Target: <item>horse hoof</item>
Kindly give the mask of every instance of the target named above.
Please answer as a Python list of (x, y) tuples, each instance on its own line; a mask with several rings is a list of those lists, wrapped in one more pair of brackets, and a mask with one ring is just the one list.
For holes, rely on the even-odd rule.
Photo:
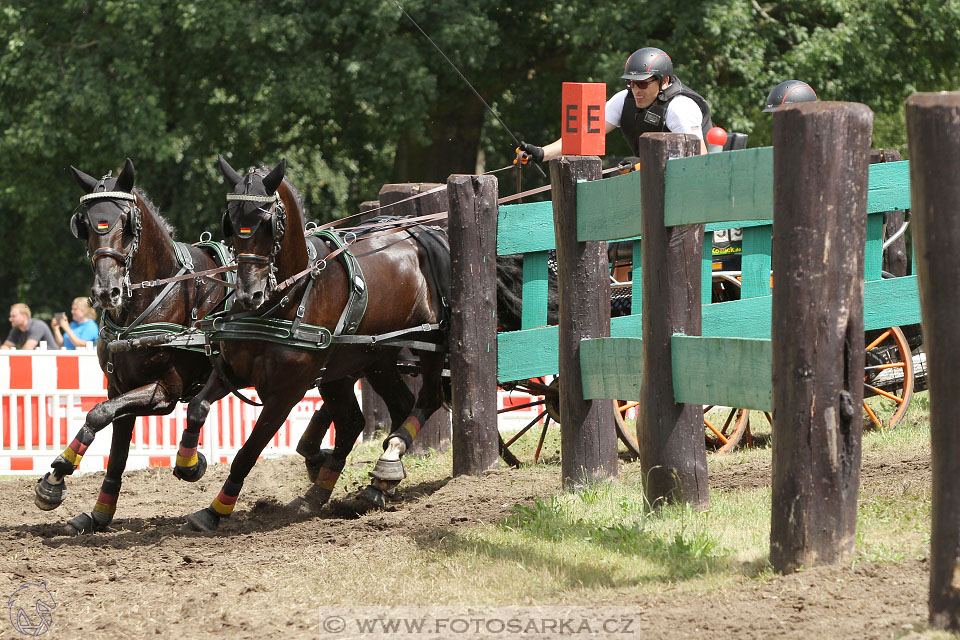
[(378, 460), (371, 474), (371, 476), (379, 480), (390, 482), (398, 482), (407, 477), (401, 460), (384, 460), (381, 456)]
[(203, 477), (207, 469), (207, 462), (205, 457), (201, 452), (197, 452), (198, 460), (196, 464), (192, 467), (185, 467), (175, 466), (173, 470), (173, 475), (179, 479), (189, 482), (195, 482)]
[(219, 525), (220, 517), (212, 508), (208, 507), (187, 516), (187, 521), (190, 527), (196, 531), (216, 531)]
[(55, 509), (63, 503), (66, 495), (66, 487), (65, 483), (55, 484), (48, 481), (50, 474), (48, 471), (42, 478), (38, 480), (35, 489), (35, 504), (39, 509), (47, 511)]
[(364, 513), (376, 509), (382, 509), (386, 507), (386, 496), (384, 492), (372, 485), (367, 485), (360, 493), (358, 497), (360, 502), (368, 505)]

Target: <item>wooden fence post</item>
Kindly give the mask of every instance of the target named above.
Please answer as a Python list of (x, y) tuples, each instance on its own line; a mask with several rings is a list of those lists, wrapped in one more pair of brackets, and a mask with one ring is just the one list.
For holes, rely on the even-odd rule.
[(576, 488), (593, 479), (615, 478), (617, 474), (617, 444), (612, 401), (606, 400), (584, 400), (583, 395), (580, 360), (580, 340), (586, 338), (608, 337), (610, 333), (610, 292), (606, 246), (601, 242), (577, 242), (577, 182), (601, 178), (601, 161), (596, 157), (564, 156), (550, 162), (557, 260), (559, 276), (559, 380), (561, 428), (561, 464), (562, 482), (565, 488)]
[(478, 474), (498, 466), (497, 365), (497, 319), (495, 315), (497, 288), (496, 262), (498, 181), (495, 176), (450, 175), (447, 183), (448, 223), (451, 257), (451, 315), (449, 360), (451, 374), (453, 425), (453, 475)]
[[(906, 235), (904, 234), (891, 243), (883, 253), (882, 269), (897, 278), (908, 275), (909, 265), (906, 249)], [(890, 211), (884, 214), (884, 226), (883, 241), (886, 242), (893, 234), (897, 232), (904, 223), (904, 211)], [(902, 161), (902, 156), (898, 150), (870, 150), (870, 164)]]
[[(420, 216), (447, 211), (447, 206), (445, 188), (413, 199), (408, 198), (445, 186), (437, 183), (402, 183), (384, 185), (379, 192), (379, 203), (383, 208), (376, 215)], [(441, 407), (423, 426), (406, 455), (426, 455), (430, 450), (445, 451), (451, 444), (451, 415), (448, 407)], [(405, 381), (413, 393), (417, 394), (422, 384), (421, 377), (405, 377)]]
[(906, 100), (906, 118), (910, 156), (911, 208), (914, 223), (913, 232), (930, 395), (930, 421), (932, 456), (932, 508), (930, 566), (929, 620), (933, 626), (960, 630), (960, 587), (956, 577), (960, 559), (960, 456), (960, 432), (955, 427), (960, 404), (960, 387), (956, 373), (956, 358), (960, 356), (960, 334), (957, 330), (957, 319), (960, 315), (960, 298), (956, 295), (960, 282), (960, 254), (956, 251), (960, 237), (960, 150), (960, 93), (915, 93)]
[(774, 570), (787, 573), (811, 566), (837, 563), (854, 552), (861, 451), (864, 350), (863, 297), (864, 246), (866, 241), (868, 166), (873, 114), (864, 104), (818, 102), (797, 104), (776, 111), (773, 118), (774, 162), (773, 274), (772, 315), (773, 422), (771, 560)]
[(689, 135), (656, 133), (640, 136), (642, 236), (642, 314), (643, 374), (637, 429), (645, 493), (651, 504), (659, 504), (665, 501), (685, 501), (698, 508), (709, 506), (709, 500), (702, 406), (675, 403), (670, 343), (672, 334), (701, 335), (701, 263), (704, 229), (703, 225), (665, 227), (666, 169), (667, 159), (697, 155), (700, 141)]

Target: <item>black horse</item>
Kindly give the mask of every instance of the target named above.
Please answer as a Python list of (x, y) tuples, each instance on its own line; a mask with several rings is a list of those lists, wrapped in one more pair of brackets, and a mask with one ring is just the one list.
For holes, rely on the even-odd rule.
[[(209, 326), (222, 358), (221, 376), (214, 376), (190, 404), (185, 437), (200, 430), (211, 403), (242, 382), (254, 386), (264, 406), (249, 438), (232, 462), (229, 476), (212, 505), (187, 517), (194, 529), (214, 530), (222, 518), (231, 514), (244, 481), (260, 453), (297, 401), (314, 385), (318, 385), (337, 427), (334, 450), (322, 460), (315, 484), (298, 503), (313, 508), (326, 502), (365, 423), (352, 388), (357, 378), (363, 375), (387, 402), (395, 427), (385, 443), (386, 450), (372, 471), (374, 479), (357, 501), (364, 509), (384, 505), (386, 495), (406, 476), (400, 459), (424, 423), (446, 400), (441, 379), (446, 347), (445, 306), (449, 288), (449, 248), (444, 231), (425, 227), (399, 228), (362, 235), (345, 252), (334, 235), (307, 239), (303, 212), (285, 176), (286, 165), (283, 160), (271, 171), (254, 171), (242, 177), (221, 157), (219, 166), (231, 190), (223, 219), (224, 233), (231, 239), (238, 262), (237, 305), (252, 311), (247, 317), (215, 319)], [(399, 346), (373, 345), (369, 337), (408, 333), (428, 349), (419, 352), (423, 386), (415, 401), (396, 370)]]
[[(83, 513), (67, 521), (68, 533), (88, 533), (104, 529), (113, 520), (136, 417), (170, 414), (178, 402), (193, 398), (211, 374), (211, 364), (202, 350), (155, 348), (121, 351), (109, 347), (113, 340), (172, 332), (171, 325), (184, 328), (223, 306), (229, 290), (217, 277), (180, 279), (160, 287), (142, 285), (147, 281), (156, 281), (191, 273), (217, 269), (223, 265), (212, 254), (214, 247), (203, 248), (174, 241), (173, 230), (141, 191), (134, 188), (135, 170), (128, 158), (119, 176), (97, 179), (71, 166), (72, 174), (85, 193), (69, 223), (75, 236), (84, 242), (95, 274), (91, 297), (105, 310), (97, 353), (108, 382), (108, 399), (91, 408), (74, 440), (52, 464), (53, 469), (36, 484), (35, 501), (39, 509), (50, 510), (62, 504), (66, 493), (64, 477), (73, 473), (98, 431), (113, 422), (113, 433), (108, 466), (97, 502), (90, 514)], [(207, 463), (194, 447), (180, 452), (175, 474), (183, 480), (196, 481), (203, 475)]]

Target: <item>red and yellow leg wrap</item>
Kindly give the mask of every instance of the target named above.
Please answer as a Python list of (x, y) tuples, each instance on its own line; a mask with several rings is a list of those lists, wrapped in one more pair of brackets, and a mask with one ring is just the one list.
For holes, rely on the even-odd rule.
[(415, 416), (410, 416), (402, 423), (401, 428), (409, 434), (411, 440), (414, 440), (417, 436), (422, 426), (421, 422)]
[(217, 514), (223, 517), (230, 516), (235, 506), (240, 491), (242, 487), (242, 483), (235, 483), (228, 479), (224, 484), (218, 496), (212, 502), (211, 507)]
[(61, 457), (75, 467), (78, 467), (82, 458), (89, 446), (93, 442), (94, 434), (84, 425), (74, 439), (62, 453)]
[(176, 466), (184, 468), (193, 468), (198, 462), (197, 449), (198, 447), (199, 433), (194, 433), (185, 430), (182, 435), (176, 460)]
[(342, 471), (330, 469), (326, 467), (321, 467), (318, 473), (315, 483), (317, 486), (328, 491), (332, 491), (341, 474)]
[(111, 494), (107, 493), (101, 489), (97, 501), (93, 510), (112, 517), (116, 512), (118, 496), (117, 494)]
[(193, 468), (198, 462), (197, 448), (187, 449), (181, 446), (176, 457), (176, 467)]

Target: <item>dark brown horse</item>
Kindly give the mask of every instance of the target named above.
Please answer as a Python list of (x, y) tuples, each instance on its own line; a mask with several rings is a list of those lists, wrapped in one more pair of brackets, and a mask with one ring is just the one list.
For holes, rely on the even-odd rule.
[[(441, 381), (446, 335), (441, 325), (450, 270), (442, 264), (450, 259), (445, 233), (427, 229), (400, 229), (394, 234), (360, 236), (342, 255), (355, 262), (322, 259), (336, 250), (332, 245), (305, 236), (303, 213), (285, 177), (286, 164), (283, 160), (272, 170), (240, 175), (221, 157), (219, 166), (231, 190), (223, 220), (225, 234), (231, 238), (238, 263), (237, 305), (262, 314), (233, 324), (228, 318), (213, 326), (213, 338), (220, 343), (224, 375), (254, 386), (264, 406), (251, 434), (234, 459), (228, 478), (212, 505), (188, 516), (189, 523), (197, 529), (212, 530), (232, 512), (242, 485), (259, 454), (291, 410), (309, 388), (317, 384), (337, 426), (334, 452), (324, 457), (314, 485), (298, 503), (302, 506), (317, 506), (326, 502), (343, 468), (347, 456), (363, 428), (363, 417), (353, 392), (354, 381), (362, 374), (388, 403), (395, 428), (385, 443), (386, 450), (373, 471), (374, 481), (360, 494), (367, 507), (383, 506), (385, 497), (406, 476), (400, 459), (422, 425), (445, 400)], [(423, 387), (415, 401), (397, 373), (398, 346), (374, 345), (360, 336), (378, 336), (406, 330), (420, 343), (435, 347), (420, 354)], [(188, 408), (188, 431), (198, 431), (211, 402), (228, 392), (231, 383), (215, 375)], [(262, 327), (264, 339), (249, 339), (258, 322), (275, 330), (280, 326), (291, 336), (287, 341), (267, 339), (270, 332)], [(439, 247), (439, 256), (430, 257), (429, 246)], [(312, 259), (309, 244), (313, 244), (318, 259)]]
[[(35, 503), (43, 510), (56, 509), (63, 501), (66, 493), (65, 476), (72, 474), (98, 431), (113, 422), (113, 435), (106, 475), (93, 511), (70, 519), (66, 529), (71, 533), (88, 533), (103, 529), (113, 520), (136, 417), (170, 414), (178, 402), (192, 398), (209, 378), (212, 366), (202, 350), (151, 348), (122, 352), (108, 348), (114, 339), (172, 332), (170, 325), (185, 327), (222, 306), (229, 290), (216, 278), (189, 278), (159, 286), (140, 286), (146, 281), (155, 281), (189, 273), (215, 269), (220, 266), (205, 249), (175, 242), (171, 228), (140, 190), (134, 188), (135, 168), (128, 158), (119, 176), (97, 179), (71, 166), (73, 176), (86, 193), (70, 222), (74, 234), (85, 243), (95, 276), (91, 297), (105, 310), (97, 353), (108, 382), (108, 399), (90, 410), (74, 440), (52, 464), (53, 469), (37, 483)], [(193, 442), (193, 451), (178, 458), (175, 476), (194, 482), (202, 476), (207, 464)]]

